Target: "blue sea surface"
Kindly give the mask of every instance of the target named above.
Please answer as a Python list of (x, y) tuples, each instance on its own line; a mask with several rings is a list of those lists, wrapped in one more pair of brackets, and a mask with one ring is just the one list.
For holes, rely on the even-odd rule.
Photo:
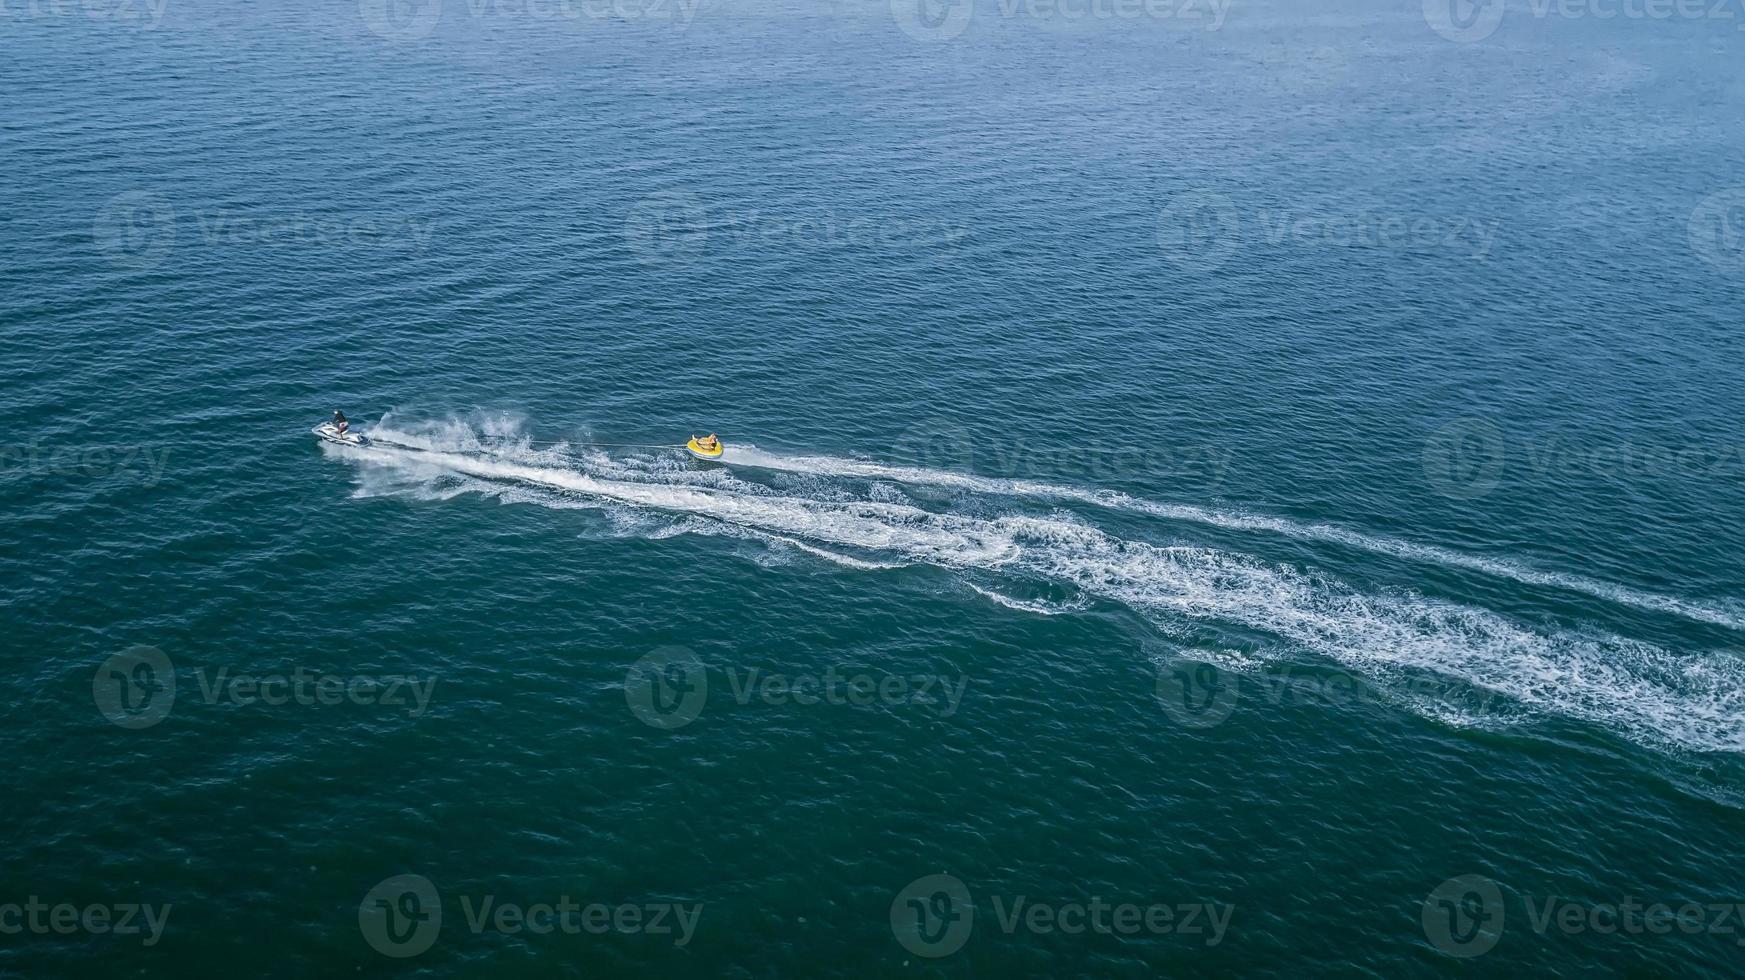
[[(1745, 6), (1600, 0), (1148, 0), (310, 0), (0, 0), (0, 424), (0, 700), (11, 747), (0, 868), (0, 976), (832, 976), (1736, 975), (1745, 936), (1745, 554)], [(338, 408), (371, 444), (339, 447), (310, 433)], [(728, 446), (722, 463), (696, 462), (676, 447), (712, 431)]]

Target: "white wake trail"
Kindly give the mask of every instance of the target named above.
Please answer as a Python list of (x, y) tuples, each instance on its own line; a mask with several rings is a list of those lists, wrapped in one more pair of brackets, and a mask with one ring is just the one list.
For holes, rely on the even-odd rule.
[(1305, 523), (1259, 514), (1148, 501), (1121, 492), (1092, 490), (1032, 481), (974, 476), (920, 467), (901, 466), (827, 456), (786, 456), (747, 445), (729, 447), (726, 460), (738, 465), (811, 474), (883, 480), (991, 494), (1071, 501), (1233, 530), (1270, 532), (1297, 539), (1332, 543), (1406, 560), (1469, 570), (1540, 587), (1557, 588), (1648, 611), (1674, 615), (1699, 622), (1745, 632), (1745, 612), (1646, 591), (1577, 574), (1539, 570), (1510, 561), (1467, 554), (1447, 548), (1379, 536), (1324, 523)]
[[(1238, 624), (1274, 635), (1384, 683), (1403, 671), (1437, 674), (1551, 714), (1593, 723), (1644, 744), (1700, 751), (1745, 752), (1745, 661), (1724, 651), (1676, 652), (1614, 635), (1526, 628), (1494, 612), (1406, 593), (1362, 593), (1334, 580), (1251, 557), (1198, 547), (1166, 547), (1122, 539), (1068, 517), (969, 517), (888, 501), (783, 495), (764, 487), (610, 479), (571, 468), (465, 453), (380, 447), (368, 450), (333, 450), (351, 458), (431, 474), (455, 474), (569, 495), (708, 520), (811, 550), (830, 560), (869, 553), (878, 560), (850, 558), (856, 565), (927, 564), (951, 570), (1006, 576), (1017, 582), (1045, 582), (1126, 606), (1156, 621), (1207, 620)], [(876, 476), (897, 478), (884, 467)]]

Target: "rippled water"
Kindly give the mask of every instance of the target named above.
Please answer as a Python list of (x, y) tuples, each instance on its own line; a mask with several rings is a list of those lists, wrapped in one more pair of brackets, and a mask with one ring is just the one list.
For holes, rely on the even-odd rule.
[[(67, 3), (0, 1), (0, 159), (0, 400), (11, 816), (0, 863), (0, 974), (61, 975), (272, 973), (883, 975), (1409, 973), (1452, 968), (1661, 974), (1734, 970), (1745, 779), (1745, 443), (1739, 317), (1745, 295), (1745, 9), (1409, 3), (779, 3)], [(55, 921), (32, 904), (169, 909), (156, 932)], [(565, 899), (604, 910), (604, 927), (528, 931), (513, 915)], [(1091, 904), (1170, 911), (1125, 934), (1059, 928)], [(1697, 906), (1677, 929), (1603, 927), (1627, 903)], [(374, 444), (323, 446), (308, 430), (339, 407)], [(670, 447), (708, 430), (727, 442), (724, 464), (697, 464)]]

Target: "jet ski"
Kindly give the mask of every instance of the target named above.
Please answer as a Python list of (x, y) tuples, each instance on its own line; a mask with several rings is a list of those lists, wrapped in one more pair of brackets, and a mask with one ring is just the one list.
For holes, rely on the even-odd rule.
[(332, 422), (324, 422), (310, 431), (324, 441), (342, 446), (362, 447), (370, 445), (370, 441), (365, 437), (353, 431), (348, 430), (343, 432)]
[(719, 461), (724, 453), (725, 446), (719, 439), (712, 436), (706, 437), (707, 441), (700, 441), (696, 436), (692, 436), (685, 446), (690, 455), (697, 459), (705, 461)]

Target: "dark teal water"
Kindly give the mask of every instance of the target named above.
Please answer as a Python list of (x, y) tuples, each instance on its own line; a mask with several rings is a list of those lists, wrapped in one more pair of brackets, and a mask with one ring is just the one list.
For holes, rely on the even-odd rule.
[[(1745, 9), (1598, 18), (1589, 7), (1438, 9), (1404, 2), (1067, 7), (754, 2), (488, 5), (446, 0), (434, 19), (379, 3), (5, 4), (0, 9), (0, 416), (9, 432), (0, 479), (8, 807), (0, 861), (0, 973), (7, 975), (1155, 975), (1737, 973), (1745, 818), (1745, 506), (1740, 315), (1745, 298)], [(390, 447), (323, 448), (308, 430), (337, 407)], [(725, 466), (608, 443), (667, 446), (706, 430), (728, 442)], [(566, 901), (597, 909), (541, 934), (513, 914)], [(160, 931), (116, 932), (129, 904), (169, 907)]]

